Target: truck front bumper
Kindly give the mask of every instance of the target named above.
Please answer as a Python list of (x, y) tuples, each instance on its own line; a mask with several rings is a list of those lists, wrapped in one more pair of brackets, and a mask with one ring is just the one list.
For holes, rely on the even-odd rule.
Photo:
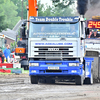
[(70, 76), (69, 75), (75, 76), (79, 76), (83, 75), (83, 64), (79, 64), (79, 66), (73, 66), (69, 67), (68, 64), (70, 62), (62, 62), (62, 64), (60, 65), (49, 65), (43, 64), (43, 61), (41, 65), (40, 63), (39, 66), (35, 67), (37, 66), (32, 67), (31, 65), (29, 68), (29, 75), (42, 76), (68, 76), (66, 75)]

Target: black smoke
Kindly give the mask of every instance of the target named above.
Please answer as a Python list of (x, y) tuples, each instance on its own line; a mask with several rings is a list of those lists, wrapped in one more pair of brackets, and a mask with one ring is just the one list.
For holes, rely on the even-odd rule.
[(77, 0), (77, 9), (79, 14), (81, 15), (85, 15), (86, 11), (87, 11), (88, 1), (89, 0)]
[(99, 0), (94, 0), (90, 2), (92, 4), (90, 5), (98, 4), (96, 3), (100, 2)]

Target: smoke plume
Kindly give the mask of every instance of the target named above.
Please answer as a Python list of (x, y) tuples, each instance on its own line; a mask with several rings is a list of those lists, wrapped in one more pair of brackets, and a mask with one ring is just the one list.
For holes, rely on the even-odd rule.
[(77, 9), (79, 14), (81, 15), (85, 15), (86, 11), (87, 11), (88, 1), (89, 0), (77, 0)]
[(93, 15), (94, 16), (100, 16), (100, 0), (91, 0), (90, 5), (89, 3), (90, 7), (89, 5), (88, 10), (85, 15), (85, 16), (87, 19), (91, 19)]

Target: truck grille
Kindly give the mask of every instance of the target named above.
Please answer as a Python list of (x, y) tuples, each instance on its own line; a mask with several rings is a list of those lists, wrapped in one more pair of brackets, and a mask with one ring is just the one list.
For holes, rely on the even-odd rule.
[[(73, 47), (74, 46), (67, 46), (61, 47), (63, 46), (59, 47), (61, 46), (58, 47), (56, 46), (54, 47), (55, 46), (50, 47), (44, 46), (40, 47), (42, 46), (35, 46), (34, 49), (34, 57), (39, 58), (64, 58), (73, 57), (74, 52)], [(36, 54), (36, 55), (35, 56), (35, 54)]]

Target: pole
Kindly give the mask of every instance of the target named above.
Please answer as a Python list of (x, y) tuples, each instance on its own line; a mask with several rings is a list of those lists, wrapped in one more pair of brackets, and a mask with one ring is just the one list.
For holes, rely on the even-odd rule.
[(23, 20), (23, 0), (21, 0), (22, 2), (22, 14), (21, 12), (22, 16), (21, 14), (21, 20)]

